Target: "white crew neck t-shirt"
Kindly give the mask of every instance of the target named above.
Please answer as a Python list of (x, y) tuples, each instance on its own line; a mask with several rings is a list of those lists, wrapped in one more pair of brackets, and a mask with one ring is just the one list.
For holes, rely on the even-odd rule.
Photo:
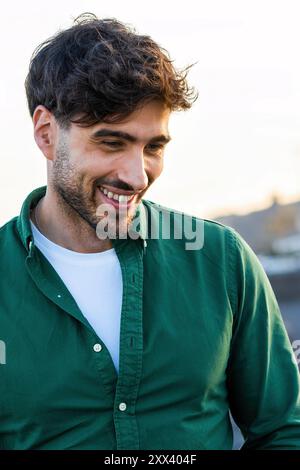
[(78, 305), (82, 313), (109, 351), (117, 372), (119, 371), (119, 347), (123, 284), (120, 264), (114, 248), (98, 253), (78, 253), (62, 247), (54, 243), (47, 238), (37, 229), (35, 225), (31, 221), (31, 226), (35, 244), (52, 265), (66, 286)]

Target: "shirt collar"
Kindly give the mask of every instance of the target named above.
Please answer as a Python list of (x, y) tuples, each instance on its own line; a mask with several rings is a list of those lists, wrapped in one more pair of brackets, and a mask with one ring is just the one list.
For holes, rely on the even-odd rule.
[[(43, 186), (33, 190), (26, 198), (24, 202), (21, 209), (20, 214), (17, 220), (17, 227), (21, 240), (27, 251), (29, 251), (33, 238), (30, 222), (30, 212), (37, 204), (40, 199), (45, 195), (47, 186)], [(144, 247), (146, 247), (147, 229), (147, 216), (145, 206), (142, 200), (137, 208), (137, 209), (132, 225), (129, 229), (129, 233), (131, 234), (133, 239), (140, 239), (144, 241)]]
[(35, 207), (40, 199), (45, 195), (46, 191), (46, 186), (42, 186), (34, 190), (28, 195), (23, 203), (20, 214), (17, 220), (17, 227), (21, 240), (27, 251), (31, 250), (30, 249), (30, 243), (32, 242), (33, 238), (30, 222), (30, 213), (31, 209)]

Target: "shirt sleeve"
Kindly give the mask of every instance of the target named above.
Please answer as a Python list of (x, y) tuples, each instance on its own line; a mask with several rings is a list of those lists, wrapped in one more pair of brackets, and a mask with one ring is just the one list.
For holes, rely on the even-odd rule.
[(299, 373), (295, 356), (290, 343), (274, 293), (267, 277), (258, 259), (245, 241), (233, 230), (229, 230), (229, 251), (228, 262), (231, 273), (228, 288), (232, 298), (233, 312), (233, 330), (230, 354), (227, 371), (227, 380), (230, 410), (245, 439), (242, 449), (300, 449), (300, 386)]

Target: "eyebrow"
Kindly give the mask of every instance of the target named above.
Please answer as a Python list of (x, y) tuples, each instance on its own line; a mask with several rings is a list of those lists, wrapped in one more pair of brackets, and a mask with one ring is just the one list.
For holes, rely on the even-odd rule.
[[(123, 139), (133, 143), (138, 141), (137, 137), (134, 136), (128, 133), (121, 131), (117, 131), (110, 129), (108, 129), (104, 128), (99, 130), (92, 134), (91, 138), (96, 139), (100, 137), (115, 137)], [(150, 142), (156, 142), (167, 143), (171, 140), (171, 136), (169, 134), (165, 135), (166, 134), (161, 134), (159, 135), (154, 137), (150, 139)]]

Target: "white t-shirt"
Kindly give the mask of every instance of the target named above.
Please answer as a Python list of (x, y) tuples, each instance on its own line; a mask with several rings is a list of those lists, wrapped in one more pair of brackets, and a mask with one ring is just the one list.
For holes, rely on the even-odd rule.
[(35, 244), (52, 265), (74, 298), (82, 313), (86, 318), (98, 336), (106, 346), (108, 348), (117, 372), (119, 371), (119, 347), (123, 284), (120, 264), (114, 248), (98, 253), (78, 253), (62, 247), (54, 243), (47, 238), (37, 229), (35, 225), (31, 222), (32, 231)]

